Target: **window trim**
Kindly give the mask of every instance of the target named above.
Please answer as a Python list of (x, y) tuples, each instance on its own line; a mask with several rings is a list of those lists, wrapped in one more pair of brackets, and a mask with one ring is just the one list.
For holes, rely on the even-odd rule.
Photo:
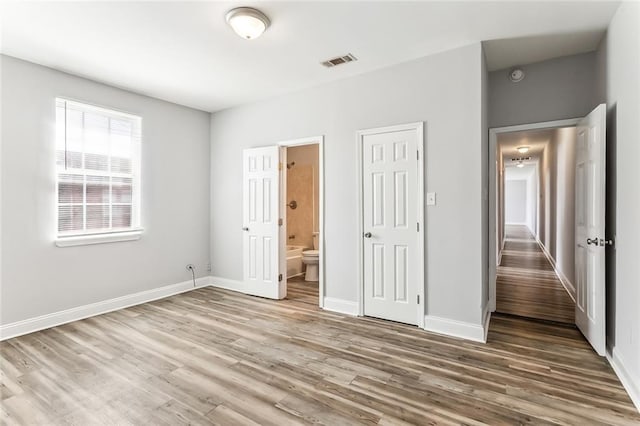
[[(59, 204), (58, 197), (59, 171), (56, 165), (55, 185), (56, 189), (56, 231), (54, 237), (54, 242), (57, 247), (68, 247), (127, 241), (134, 241), (140, 239), (144, 229), (141, 225), (141, 209), (142, 199), (141, 180), (142, 168), (140, 164), (142, 154), (141, 150), (143, 129), (143, 116), (104, 106), (66, 97), (58, 96), (55, 100), (55, 106), (57, 110), (59, 102), (74, 104), (84, 107), (88, 110), (93, 109), (109, 117), (117, 117), (137, 121), (139, 136), (136, 156), (138, 162), (137, 175), (134, 171), (131, 177), (135, 187), (137, 187), (137, 196), (132, 192), (131, 215), (137, 218), (130, 228), (106, 230), (102, 231), (98, 229), (93, 231), (87, 230), (83, 233), (60, 234), (59, 226), (58, 208)], [(137, 203), (133, 201), (137, 199)]]
[(136, 228), (134, 229), (128, 229), (125, 231), (108, 232), (91, 234), (83, 234), (58, 237), (54, 240), (57, 247), (68, 247), (97, 244), (139, 240), (144, 230), (143, 228)]

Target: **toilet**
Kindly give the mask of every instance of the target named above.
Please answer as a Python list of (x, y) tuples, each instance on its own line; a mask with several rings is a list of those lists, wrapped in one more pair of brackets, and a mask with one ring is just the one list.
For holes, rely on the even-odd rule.
[(305, 281), (319, 281), (319, 245), (318, 240), (319, 232), (313, 232), (313, 250), (306, 250), (302, 252), (302, 261), (306, 266)]

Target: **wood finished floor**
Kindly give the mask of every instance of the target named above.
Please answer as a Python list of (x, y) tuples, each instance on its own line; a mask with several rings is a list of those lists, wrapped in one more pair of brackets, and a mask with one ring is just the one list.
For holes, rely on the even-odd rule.
[(532, 318), (574, 324), (574, 303), (561, 283), (539, 245), (526, 226), (506, 225), (505, 245), (502, 253), (501, 264), (497, 268), (496, 291), (496, 311), (509, 314)]
[(274, 301), (208, 287), (1, 342), (2, 363), (2, 400), (0, 424), (142, 425), (215, 424), (279, 425), (321, 423), (329, 425), (375, 424), (388, 425), (425, 424), (520, 424), (623, 425), (640, 424), (640, 418), (608, 363), (593, 352), (575, 328), (497, 315), (492, 319), (487, 345), (431, 334), (411, 326), (367, 318), (356, 318), (317, 309), (317, 287), (292, 281), (288, 300)]

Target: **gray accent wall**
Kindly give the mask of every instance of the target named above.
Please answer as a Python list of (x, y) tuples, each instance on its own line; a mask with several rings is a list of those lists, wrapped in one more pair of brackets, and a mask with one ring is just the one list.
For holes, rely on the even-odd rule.
[(480, 42), (468, 46), (266, 101), (214, 113), (211, 119), (211, 258), (213, 276), (235, 280), (242, 280), (242, 152), (244, 148), (272, 145), (280, 141), (318, 135), (325, 135), (325, 200), (326, 296), (353, 302), (358, 301), (358, 246), (361, 242), (358, 227), (357, 153), (356, 136), (357, 130), (420, 121), (425, 122), (425, 191), (437, 192), (437, 206), (426, 206), (426, 309), (428, 315), (475, 324), (482, 322), (484, 261), (482, 199), (483, 147), (482, 128), (482, 52)]
[(526, 76), (521, 82), (513, 83), (508, 79), (509, 69), (498, 70), (489, 73), (489, 128), (500, 127), (581, 117), (587, 115), (593, 108), (593, 97), (595, 80), (596, 56), (595, 51), (536, 63), (523, 66)]
[[(2, 89), (1, 100), (2, 136), (1, 155), (2, 213), (1, 323), (6, 324), (189, 280), (191, 276), (184, 266), (188, 263), (195, 264), (198, 277), (206, 276), (209, 257), (209, 129), (210, 114), (136, 94), (7, 56), (0, 56)], [(136, 241), (61, 248), (55, 246), (55, 98), (59, 96), (129, 112), (142, 117), (142, 225), (145, 230), (140, 240)]]

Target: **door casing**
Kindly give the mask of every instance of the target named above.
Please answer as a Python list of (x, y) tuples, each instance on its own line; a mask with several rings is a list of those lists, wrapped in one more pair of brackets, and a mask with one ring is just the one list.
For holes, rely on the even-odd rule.
[(424, 190), (425, 186), (424, 177), (424, 122), (415, 122), (405, 124), (359, 130), (357, 134), (357, 175), (358, 209), (358, 279), (359, 283), (358, 306), (359, 316), (364, 316), (364, 244), (363, 240), (364, 226), (364, 218), (363, 169), (363, 144), (365, 136), (383, 133), (414, 130), (417, 134), (418, 166), (418, 181), (416, 198), (418, 198), (417, 207), (417, 219), (418, 223), (417, 240), (418, 253), (417, 254), (419, 270), (417, 275), (418, 283), (417, 291), (420, 301), (417, 306), (417, 324), (420, 328), (424, 328), (425, 318), (425, 292), (427, 284), (425, 280), (426, 275), (425, 266), (425, 224), (424, 201)]
[(498, 248), (497, 233), (497, 216), (496, 207), (497, 193), (496, 188), (497, 182), (496, 169), (495, 165), (497, 160), (496, 156), (497, 140), (499, 134), (532, 130), (550, 129), (564, 127), (575, 127), (583, 118), (574, 118), (561, 120), (526, 124), (494, 128), (489, 129), (489, 154), (488, 158), (489, 182), (489, 213), (488, 217), (489, 221), (488, 243), (489, 263), (489, 299), (487, 307), (490, 312), (495, 312), (496, 308), (496, 295), (497, 259), (494, 255), (499, 252)]
[[(324, 230), (324, 135), (282, 141), (276, 144), (282, 148), (318, 144), (319, 168), (319, 215), (318, 221), (319, 264), (319, 307), (324, 308), (325, 280), (325, 253)], [(287, 220), (286, 199), (286, 167), (285, 169), (287, 158), (281, 159), (284, 164), (281, 173), (281, 217), (285, 225)], [(281, 240), (281, 246), (280, 250), (281, 262), (283, 258), (286, 266), (286, 242), (287, 244), (286, 225), (280, 226)], [(285, 294), (286, 292), (286, 267), (283, 270), (285, 285)]]

